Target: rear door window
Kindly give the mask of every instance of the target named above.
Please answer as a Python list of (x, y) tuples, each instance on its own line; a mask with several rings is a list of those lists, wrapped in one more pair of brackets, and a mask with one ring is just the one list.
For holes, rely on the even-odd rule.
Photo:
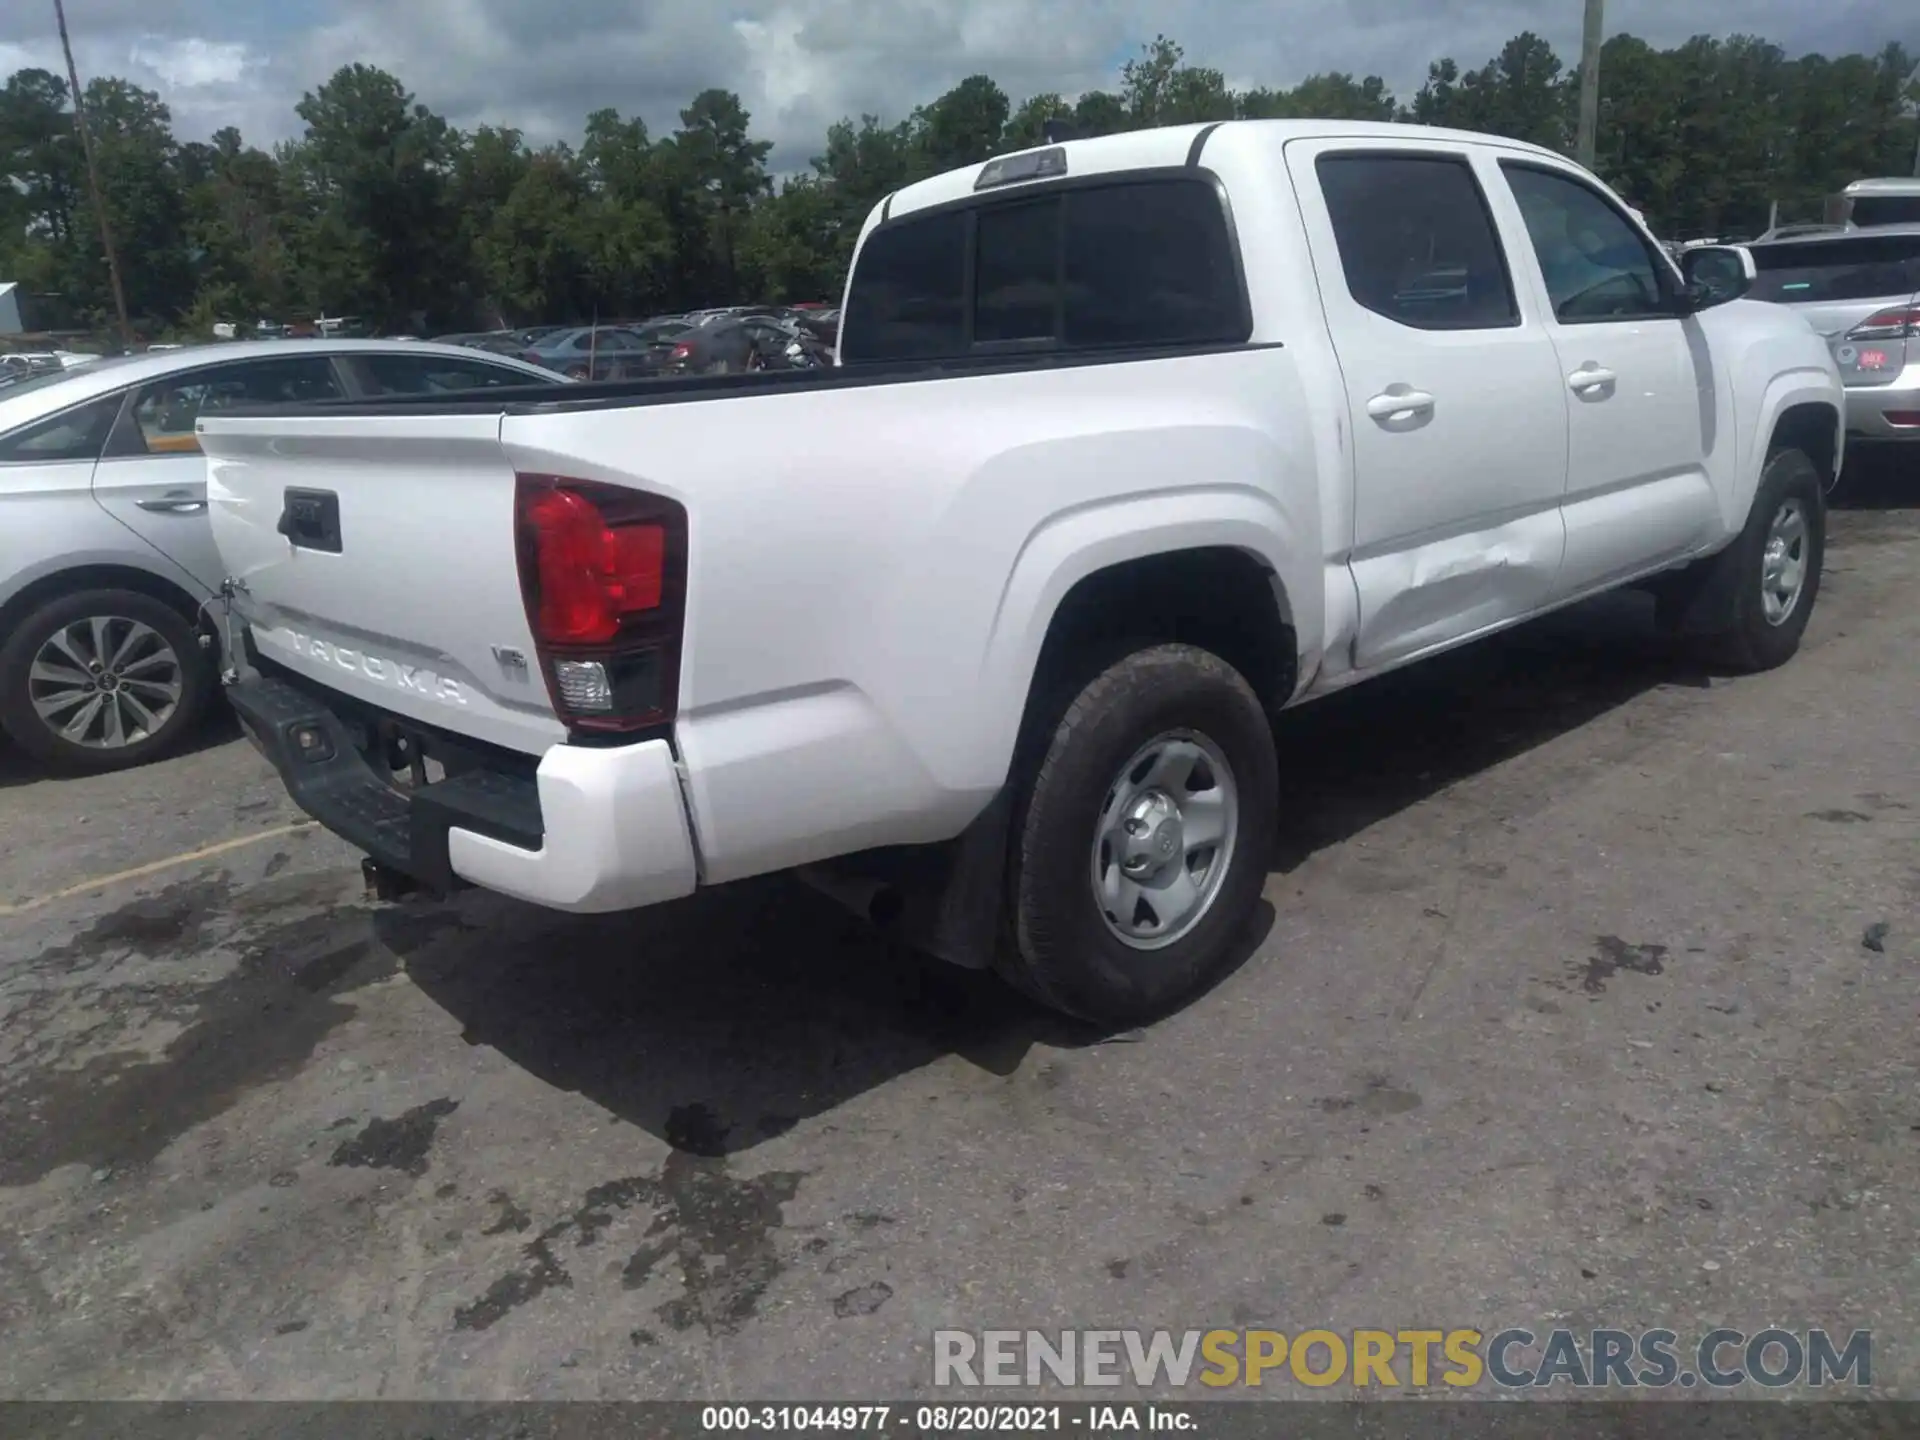
[(903, 219), (874, 231), (860, 254), (841, 328), (841, 353), (846, 363), (962, 355), (1000, 346), (1064, 350), (1244, 342), (1250, 332), (1230, 230), (1219, 191), (1205, 176), (1125, 180), (980, 203)]
[(1920, 289), (1920, 235), (1855, 236), (1750, 247), (1758, 273), (1749, 297), (1780, 303), (1830, 303), (1881, 298), (1905, 298)]
[(345, 398), (329, 358), (317, 355), (232, 363), (218, 367), (183, 372), (142, 386), (135, 395), (122, 425), (116, 431), (111, 449), (116, 457), (134, 455), (197, 454), (200, 450), (194, 428), (199, 415), (241, 405), (308, 403)]
[(1358, 305), (1407, 327), (1428, 330), (1465, 330), (1510, 327), (1520, 322), (1503, 250), (1484, 196), (1464, 155), (1325, 154), (1316, 161), (1316, 173), (1327, 206), (1349, 292)]

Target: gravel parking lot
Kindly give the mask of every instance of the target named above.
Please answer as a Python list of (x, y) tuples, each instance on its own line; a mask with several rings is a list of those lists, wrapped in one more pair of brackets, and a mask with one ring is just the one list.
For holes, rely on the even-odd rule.
[(920, 964), (787, 879), (750, 883), (637, 916), (572, 920), (480, 895), (384, 908), (364, 900), (355, 855), (294, 813), (263, 763), (227, 731), (190, 756), (117, 778), (50, 780), (0, 752), (0, 1397), (908, 1397), (929, 1388), (934, 1327), (1464, 1326), (1874, 1329), (1876, 1391), (1920, 1394), (1920, 1044), (1920, 495), (1910, 471), (1870, 476), (1835, 519), (1824, 592), (1800, 659), (1760, 679), (1710, 680), (1657, 641), (1637, 600), (1610, 600), (1283, 718), (1288, 846), (1248, 962), (1209, 996), (1146, 1034), (1092, 1035), (1042, 1015), (981, 979)]

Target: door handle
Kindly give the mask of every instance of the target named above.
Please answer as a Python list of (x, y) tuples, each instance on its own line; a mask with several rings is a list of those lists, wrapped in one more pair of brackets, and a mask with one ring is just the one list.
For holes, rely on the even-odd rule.
[(1584, 394), (1590, 391), (1613, 385), (1618, 380), (1615, 372), (1600, 366), (1586, 366), (1576, 371), (1568, 377), (1569, 386), (1576, 393)]
[(1366, 402), (1365, 411), (1370, 417), (1384, 421), (1401, 415), (1427, 413), (1433, 412), (1436, 400), (1429, 392), (1409, 390), (1391, 391), (1373, 397)]
[(189, 490), (168, 491), (163, 497), (137, 501), (138, 507), (149, 512), (173, 514), (199, 514), (207, 509), (208, 503), (205, 498), (196, 496)]

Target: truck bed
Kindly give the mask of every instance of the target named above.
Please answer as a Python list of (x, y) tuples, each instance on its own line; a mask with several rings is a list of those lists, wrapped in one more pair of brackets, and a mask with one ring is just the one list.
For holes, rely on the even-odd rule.
[(1128, 347), (1097, 351), (998, 350), (965, 358), (847, 365), (812, 371), (772, 371), (756, 373), (494, 387), (458, 395), (399, 395), (297, 404), (237, 405), (219, 412), (221, 416), (254, 417), (281, 414), (515, 414), (560, 413), (679, 404), (757, 394), (845, 390), (952, 378), (1142, 362), (1220, 352), (1280, 348), (1280, 342), (1210, 346)]

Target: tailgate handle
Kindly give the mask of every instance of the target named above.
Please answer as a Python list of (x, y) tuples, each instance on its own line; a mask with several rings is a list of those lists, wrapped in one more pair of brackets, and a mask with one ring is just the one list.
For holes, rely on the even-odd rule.
[(342, 551), (338, 496), (335, 492), (289, 487), (284, 493), (284, 508), (275, 529), (296, 547), (336, 554)]

